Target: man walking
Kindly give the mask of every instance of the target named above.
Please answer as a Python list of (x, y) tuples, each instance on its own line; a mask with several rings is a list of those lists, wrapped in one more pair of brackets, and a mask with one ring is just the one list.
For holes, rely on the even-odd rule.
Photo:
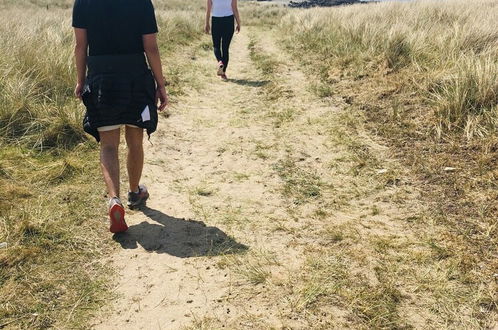
[(147, 188), (140, 184), (144, 160), (143, 145), (143, 130), (150, 136), (156, 129), (158, 120), (157, 111), (163, 110), (167, 104), (167, 97), (156, 35), (158, 31), (154, 10), (151, 0), (75, 0), (73, 11), (73, 24), (76, 42), (75, 53), (77, 72), (77, 83), (74, 94), (82, 100), (86, 107), (86, 113), (84, 119), (84, 130), (96, 138), (100, 143), (100, 163), (109, 198), (110, 231), (114, 233), (124, 232), (128, 229), (125, 219), (125, 211), (120, 198), (120, 176), (118, 151), (121, 127), (125, 126), (125, 137), (128, 148), (127, 167), (129, 178), (128, 207), (134, 208), (144, 205), (149, 196)]

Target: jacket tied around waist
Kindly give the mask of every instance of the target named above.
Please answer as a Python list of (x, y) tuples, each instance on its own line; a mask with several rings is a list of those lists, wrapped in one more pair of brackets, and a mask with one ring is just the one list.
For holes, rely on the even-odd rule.
[(156, 130), (158, 121), (157, 106), (155, 101), (156, 85), (153, 75), (148, 66), (143, 54), (120, 55), (88, 56), (87, 61), (88, 72), (82, 95), (82, 100), (87, 110), (83, 122), (84, 130), (100, 142), (98, 128), (103, 126), (122, 125), (128, 124), (145, 129), (149, 137)]

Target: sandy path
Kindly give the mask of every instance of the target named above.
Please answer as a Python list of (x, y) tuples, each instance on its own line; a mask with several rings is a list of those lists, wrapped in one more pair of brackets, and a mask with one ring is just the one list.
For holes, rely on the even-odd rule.
[[(231, 82), (222, 82), (215, 76), (211, 52), (204, 52), (195, 60), (203, 87), (189, 92), (170, 110), (171, 116), (162, 120), (153, 140), (154, 145), (147, 145), (144, 183), (148, 185), (152, 196), (143, 212), (130, 212), (127, 217), (130, 228), (127, 234), (115, 238), (120, 247), (112, 257), (112, 264), (119, 275), (118, 298), (108, 310), (104, 310), (94, 325), (98, 329), (177, 329), (187, 326), (200, 327), (255, 328), (283, 327), (306, 328), (319, 322), (311, 316), (293, 316), (301, 303), (291, 294), (293, 277), (310, 258), (309, 253), (327, 245), (327, 235), (330, 225), (341, 226), (361, 218), (361, 224), (355, 222), (351, 227), (365, 242), (369, 236), (379, 237), (386, 233), (407, 237), (406, 228), (392, 220), (401, 218), (411, 210), (406, 206), (404, 211), (390, 201), (390, 196), (407, 193), (396, 188), (378, 190), (367, 188), (364, 177), (360, 179), (350, 171), (351, 146), (344, 143), (342, 134), (330, 134), (337, 111), (331, 102), (320, 100), (309, 92), (307, 79), (295, 64), (279, 50), (269, 34), (251, 30), (236, 36), (232, 47), (230, 72)], [(279, 63), (271, 82), (256, 67), (247, 48), (253, 37), (262, 49)], [(297, 197), (307, 193), (285, 192), (286, 186), (297, 180), (306, 186), (319, 177), (320, 198), (311, 191), (309, 200), (302, 202)], [(361, 271), (373, 282), (375, 262)], [(333, 310), (338, 323), (347, 312), (338, 307)], [(385, 150), (365, 137), (371, 148), (381, 155)], [(387, 158), (382, 166), (393, 167)], [(350, 248), (360, 250), (364, 247), (353, 244)], [(275, 90), (268, 89), (270, 82), (277, 86)], [(373, 205), (382, 212), (372, 212)]]
[[(271, 140), (271, 128), (244, 122), (240, 111), (249, 113), (258, 107), (258, 87), (261, 83), (260, 77), (248, 57), (246, 36), (242, 34), (234, 39), (231, 63), (240, 63), (231, 67), (230, 74), (235, 78), (230, 82), (222, 82), (216, 77), (203, 77), (207, 80), (201, 92), (193, 91), (171, 110), (172, 114), (167, 120), (163, 118), (153, 140), (154, 146), (148, 145), (146, 152), (145, 181), (152, 195), (144, 212), (133, 212), (126, 217), (130, 228), (127, 234), (116, 239), (124, 247), (113, 256), (113, 263), (120, 276), (117, 293), (121, 296), (115, 305), (113, 314), (94, 326), (99, 329), (120, 328), (176, 328), (191, 322), (193, 317), (213, 314), (222, 316), (227, 314), (226, 300), (230, 293), (230, 278), (226, 271), (215, 267), (218, 244), (243, 250), (261, 237), (244, 237), (241, 231), (230, 231), (230, 224), (223, 229), (199, 217), (202, 207), (196, 199), (210, 198), (210, 205), (219, 204), (221, 214), (225, 208), (233, 209), (234, 216), (244, 221), (266, 209), (279, 206), (280, 200), (269, 201), (268, 197), (272, 178), (264, 174), (268, 172), (267, 165), (252, 154), (255, 142)], [(214, 72), (214, 60), (207, 57), (200, 59), (202, 65)], [(236, 225), (254, 228), (257, 222)], [(241, 209), (241, 204), (247, 205), (242, 214), (235, 209)], [(229, 238), (228, 234), (236, 236), (236, 241)], [(202, 189), (206, 189), (205, 194), (214, 196), (203, 196)], [(237, 177), (243, 177), (245, 182), (240, 182)], [(266, 201), (264, 207), (260, 201)]]

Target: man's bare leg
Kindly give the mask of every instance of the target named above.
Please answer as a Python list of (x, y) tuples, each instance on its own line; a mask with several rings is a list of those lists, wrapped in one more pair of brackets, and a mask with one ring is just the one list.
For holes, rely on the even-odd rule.
[(108, 192), (110, 198), (119, 197), (120, 188), (120, 184), (119, 180), (120, 176), (119, 169), (119, 158), (118, 151), (120, 140), (120, 128), (114, 130), (99, 132), (100, 138), (100, 154), (101, 168)]
[(128, 148), (127, 167), (129, 179), (129, 191), (133, 192), (137, 192), (139, 186), (143, 168), (144, 161), (143, 142), (143, 128), (138, 128), (126, 126), (126, 131), (125, 135)]

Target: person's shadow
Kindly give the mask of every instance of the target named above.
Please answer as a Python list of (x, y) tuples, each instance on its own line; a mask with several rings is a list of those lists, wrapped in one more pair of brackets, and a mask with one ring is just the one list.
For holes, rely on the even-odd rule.
[(137, 225), (130, 226), (127, 232), (114, 235), (113, 239), (121, 244), (122, 248), (127, 249), (135, 249), (139, 245), (149, 252), (166, 253), (177, 257), (184, 258), (213, 255), (233, 254), (242, 253), (248, 249), (247, 245), (240, 244), (216, 227), (209, 227), (201, 221), (180, 219), (169, 216), (157, 210), (152, 209), (144, 206), (141, 210), (145, 215), (159, 224), (152, 224), (145, 221)]
[(264, 86), (270, 82), (267, 80), (257, 80), (237, 79), (228, 79), (229, 82), (244, 86), (255, 87), (260, 87)]

